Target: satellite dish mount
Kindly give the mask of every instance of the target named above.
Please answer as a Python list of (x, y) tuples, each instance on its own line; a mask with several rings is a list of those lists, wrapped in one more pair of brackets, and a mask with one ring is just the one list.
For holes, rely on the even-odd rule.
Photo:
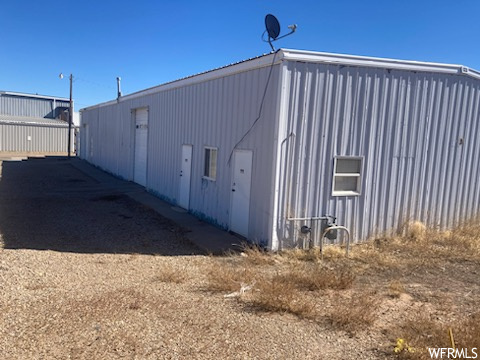
[[(265, 18), (265, 23), (266, 29), (262, 36), (263, 41), (268, 42), (272, 50), (275, 51), (275, 49), (271, 42), (281, 39), (294, 33), (297, 29), (297, 25), (295, 24), (288, 26), (290, 32), (284, 35), (279, 37), (280, 33), (280, 25), (276, 17), (271, 14), (267, 14)], [(265, 33), (268, 33), (268, 38), (269, 39), (265, 40)]]

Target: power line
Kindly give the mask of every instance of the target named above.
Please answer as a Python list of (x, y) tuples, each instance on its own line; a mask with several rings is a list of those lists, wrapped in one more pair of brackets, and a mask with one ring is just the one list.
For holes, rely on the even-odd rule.
[(108, 85), (107, 85), (93, 81), (82, 78), (76, 76), (75, 79), (75, 80), (79, 80), (84, 82), (87, 83), (100, 87), (102, 87), (110, 89), (115, 89), (115, 87)]
[(270, 66), (269, 72), (265, 86), (262, 98), (259, 109), (258, 115), (250, 127), (245, 133), (242, 137), (234, 146), (230, 154), (227, 164), (230, 164), (231, 159), (234, 151), (238, 145), (242, 142), (251, 131), (261, 117), (268, 87), (272, 73), (273, 68), (278, 50), (273, 53), (274, 54), (272, 62)]

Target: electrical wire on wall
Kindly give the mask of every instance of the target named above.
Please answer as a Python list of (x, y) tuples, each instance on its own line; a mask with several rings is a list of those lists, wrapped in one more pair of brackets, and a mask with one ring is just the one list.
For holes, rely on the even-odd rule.
[(231, 160), (234, 151), (237, 147), (246, 137), (249, 134), (256, 124), (260, 119), (262, 115), (263, 108), (268, 88), (276, 58), (277, 54), (279, 50), (278, 50), (274, 52), (274, 54), (273, 59), (271, 64), (270, 67), (267, 79), (264, 90), (259, 109), (257, 118), (254, 121), (250, 127), (245, 133), (242, 137), (234, 146), (230, 154), (227, 164), (230, 165)]

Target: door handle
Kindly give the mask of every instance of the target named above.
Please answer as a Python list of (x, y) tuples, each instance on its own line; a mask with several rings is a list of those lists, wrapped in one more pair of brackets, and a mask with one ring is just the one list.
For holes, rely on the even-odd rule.
[(232, 188), (232, 192), (235, 192), (237, 190), (233, 189)]

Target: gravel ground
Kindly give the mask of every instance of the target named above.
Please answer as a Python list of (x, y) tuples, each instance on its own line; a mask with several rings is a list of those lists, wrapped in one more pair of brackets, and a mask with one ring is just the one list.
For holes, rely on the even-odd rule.
[(197, 254), (199, 250), (183, 239), (180, 229), (171, 222), (121, 193), (114, 192), (74, 167), (65, 158), (48, 158), (3, 163), (3, 170), (0, 186), (0, 229), (3, 236), (4, 249), (29, 249), (87, 253), (139, 253), (163, 255), (184, 255)]
[[(394, 298), (382, 295), (393, 274), (375, 272), (358, 281), (355, 288), (342, 292), (341, 296), (353, 298), (365, 288), (376, 289), (381, 296), (375, 326), (355, 334), (336, 329), (323, 320), (302, 319), (290, 314), (260, 312), (250, 309), (240, 302), (208, 289), (208, 274), (213, 264), (230, 261), (224, 258), (207, 256), (185, 239), (180, 228), (148, 208), (119, 193), (113, 193), (59, 157), (15, 162), (4, 162), (0, 182), (0, 262), (0, 358), (5, 359), (361, 359), (384, 359), (392, 357), (394, 337), (388, 333), (392, 325), (408, 316), (415, 316), (430, 308), (429, 299), (438, 297), (438, 303), (444, 304), (445, 300), (439, 296), (454, 287), (452, 306), (462, 304), (470, 311), (476, 308), (480, 292), (477, 262), (449, 266), (442, 264), (443, 274), (412, 269), (394, 276), (412, 277), (417, 285), (408, 288), (410, 294)], [(315, 302), (319, 312), (328, 312), (338, 302), (338, 292), (324, 292)], [(449, 316), (449, 306), (437, 316)], [(450, 274), (448, 288), (444, 282), (445, 273)]]
[[(288, 315), (260, 314), (244, 311), (236, 302), (206, 291), (203, 270), (214, 258), (205, 256), (195, 247), (183, 239), (181, 230), (149, 209), (120, 194), (110, 193), (64, 160), (51, 158), (14, 162), (4, 162), (0, 188), (0, 232), (3, 244), (0, 254), (0, 352), (5, 359), (181, 359), (185, 358), (208, 359), (226, 358), (239, 359), (263, 359), (286, 358), (317, 359), (328, 353), (330, 358), (359, 359), (355, 340), (346, 341), (346, 346), (336, 347), (331, 344), (332, 334), (323, 333), (318, 324)], [(161, 278), (165, 271), (181, 274), (183, 281), (172, 283)]]
[[(214, 260), (202, 256), (192, 257), (171, 257), (139, 255), (85, 254), (28, 250), (4, 250), (1, 255), (0, 280), (2, 284), (0, 350), (4, 359), (191, 359), (370, 359), (375, 358), (373, 351), (358, 349), (358, 341), (323, 332), (320, 325), (288, 315), (249, 313), (240, 308), (236, 302), (205, 291), (200, 274), (205, 263)], [(167, 266), (185, 274), (188, 280), (179, 284), (162, 282), (156, 275)]]

